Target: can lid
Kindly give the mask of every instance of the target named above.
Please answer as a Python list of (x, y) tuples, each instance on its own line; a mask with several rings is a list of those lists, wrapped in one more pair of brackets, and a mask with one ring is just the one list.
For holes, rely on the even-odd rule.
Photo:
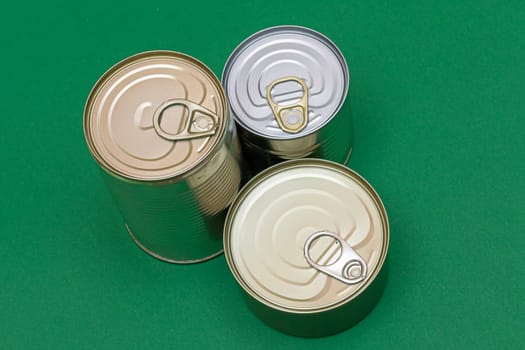
[(312, 312), (326, 310), (351, 300), (368, 287), (380, 270), (386, 257), (389, 238), (389, 228), (385, 209), (376, 192), (361, 176), (346, 167), (332, 162), (315, 159), (300, 159), (279, 164), (268, 169), (254, 178), (241, 192), (233, 203), (226, 220), (224, 241), (226, 258), (230, 269), (241, 286), (256, 299), (273, 307), (295, 312)]
[(84, 132), (89, 149), (99, 164), (108, 171), (130, 179), (149, 181), (173, 178), (191, 171), (209, 156), (222, 137), (226, 126), (227, 110), (224, 93), (218, 80), (208, 67), (192, 57), (172, 51), (152, 51), (138, 54), (121, 61), (107, 71), (98, 81), (88, 97), (84, 113)]
[(274, 139), (291, 139), (308, 135), (322, 127), (334, 117), (342, 105), (347, 95), (349, 80), (348, 66), (341, 52), (333, 42), (322, 34), (307, 28), (295, 26), (279, 26), (266, 29), (254, 34), (242, 42), (233, 52), (226, 63), (222, 76), (222, 80), (236, 121), (255, 134)]

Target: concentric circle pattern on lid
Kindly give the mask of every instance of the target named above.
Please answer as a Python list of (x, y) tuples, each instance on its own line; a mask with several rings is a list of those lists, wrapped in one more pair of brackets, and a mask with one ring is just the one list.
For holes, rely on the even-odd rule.
[[(275, 139), (287, 139), (305, 136), (319, 129), (333, 118), (346, 98), (349, 80), (348, 68), (342, 53), (328, 38), (317, 32), (303, 27), (285, 26), (266, 29), (251, 36), (238, 46), (226, 63), (222, 79), (235, 119), (245, 128), (256, 134)], [(304, 94), (308, 94), (308, 125), (298, 133), (286, 133), (279, 125), (267, 99), (267, 89), (273, 82), (287, 77), (296, 78), (305, 81), (308, 91), (304, 91), (300, 84), (291, 80), (277, 85), (273, 88), (271, 96), (278, 105), (292, 105), (300, 101)]]
[[(383, 263), (388, 243), (388, 228), (382, 204), (371, 187), (361, 178), (350, 170), (344, 172), (335, 167), (321, 166), (304, 162), (269, 174), (240, 195), (232, 207), (233, 214), (227, 221), (227, 257), (231, 256), (234, 274), (241, 284), (261, 301), (290, 310), (310, 310), (324, 309), (350, 299), (368, 286), (377, 274)], [(366, 261), (368, 273), (364, 280), (357, 284), (345, 284), (315, 269), (306, 262), (304, 252), (305, 242), (313, 233), (326, 230), (336, 232)], [(331, 238), (321, 238), (312, 244), (310, 252), (313, 259), (322, 266), (334, 263), (340, 255), (340, 246)]]
[[(211, 153), (224, 132), (226, 113), (225, 97), (219, 82), (210, 70), (200, 62), (190, 57), (179, 53), (167, 51), (154, 51), (135, 55), (115, 65), (96, 84), (88, 99), (84, 117), (84, 128), (88, 144), (92, 153), (101, 165), (112, 172), (128, 178), (142, 180), (161, 180), (175, 177), (190, 171)], [(174, 141), (161, 135), (185, 134), (187, 127), (198, 128), (207, 127), (207, 119), (214, 119), (218, 126), (213, 135)], [(154, 114), (162, 113), (158, 127), (154, 126)], [(203, 111), (213, 117), (198, 115), (192, 109), (199, 109), (198, 113)], [(188, 101), (183, 104), (168, 101)]]

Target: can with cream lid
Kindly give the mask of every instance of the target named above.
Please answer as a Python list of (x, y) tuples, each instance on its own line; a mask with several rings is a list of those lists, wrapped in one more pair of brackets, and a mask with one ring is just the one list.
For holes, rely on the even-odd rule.
[(334, 43), (322, 34), (307, 28), (295, 26), (279, 26), (266, 29), (256, 33), (244, 40), (233, 52), (227, 61), (222, 76), (222, 82), (226, 92), (234, 118), (240, 127), (239, 132), (247, 163), (254, 173), (283, 160), (312, 157), (330, 160), (343, 164), (348, 161), (352, 148), (352, 125), (350, 103), (347, 97), (349, 82), (349, 71), (344, 56)]
[(168, 262), (187, 263), (202, 261), (220, 254), (222, 250), (222, 227), (226, 210), (237, 193), (241, 179), (239, 161), (240, 151), (233, 121), (229, 116), (224, 92), (216, 76), (201, 62), (187, 55), (170, 51), (152, 51), (135, 55), (118, 63), (107, 71), (94, 86), (87, 100), (84, 112), (84, 133), (89, 150), (101, 168), (103, 176), (124, 218), (129, 233), (137, 244), (149, 254)]
[(226, 219), (224, 243), (225, 255), (229, 267), (244, 292), (249, 306), (265, 323), (281, 331), (294, 335), (308, 337), (324, 336), (342, 331), (359, 321), (374, 307), (382, 293), (386, 274), (385, 264), (389, 241), (389, 226), (386, 211), (377, 193), (361, 176), (344, 166), (330, 161), (315, 159), (302, 159), (283, 162), (267, 169), (255, 177), (243, 188), (230, 208)]

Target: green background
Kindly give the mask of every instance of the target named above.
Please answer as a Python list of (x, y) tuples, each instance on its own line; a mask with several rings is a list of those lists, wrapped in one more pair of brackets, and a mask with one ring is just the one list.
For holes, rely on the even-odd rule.
[[(212, 1), (171, 1), (154, 3), (98, 2), (3, 3), (1, 11), (1, 136), (0, 289), (0, 349), (86, 349), (243, 348), (266, 349), (320, 348), (369, 349), (452, 348), (525, 349), (524, 281), (525, 209), (525, 3), (497, 1), (369, 2), (331, 1), (246, 1), (235, 4)], [(385, 201), (391, 223), (390, 276), (383, 297), (369, 316), (350, 330), (328, 338), (304, 339), (284, 335), (262, 324), (246, 307), (223, 256), (199, 265), (175, 266), (151, 258), (133, 244), (85, 145), (82, 129), (82, 111), (88, 93), (99, 76), (114, 63), (137, 52), (154, 49), (171, 49), (191, 54), (208, 64), (219, 76), (229, 54), (240, 41), (257, 30), (277, 24), (300, 24), (320, 31), (335, 41), (347, 58), (351, 74), (350, 92), (355, 126), (354, 153), (349, 165), (370, 181)]]

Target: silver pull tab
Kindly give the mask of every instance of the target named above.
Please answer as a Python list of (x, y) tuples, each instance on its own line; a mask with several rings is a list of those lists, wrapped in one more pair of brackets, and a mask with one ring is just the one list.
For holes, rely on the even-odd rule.
[[(165, 139), (173, 141), (178, 141), (211, 136), (214, 135), (219, 126), (219, 119), (217, 115), (202, 106), (184, 99), (173, 99), (165, 102), (158, 107), (154, 114), (153, 123), (154, 128), (158, 135)], [(181, 105), (188, 109), (189, 115), (183, 129), (179, 133), (175, 134), (165, 131), (160, 124), (163, 114), (165, 110), (176, 105)]]
[[(319, 231), (312, 234), (307, 240), (304, 247), (304, 256), (309, 265), (321, 272), (333, 277), (342, 282), (349, 284), (355, 284), (361, 282), (366, 278), (367, 272), (367, 264), (357, 252), (338, 234), (328, 231)], [(311, 246), (315, 240), (325, 236), (330, 237), (340, 244), (341, 255), (334, 263), (327, 265), (321, 265), (316, 263), (311, 257), (310, 252)]]

